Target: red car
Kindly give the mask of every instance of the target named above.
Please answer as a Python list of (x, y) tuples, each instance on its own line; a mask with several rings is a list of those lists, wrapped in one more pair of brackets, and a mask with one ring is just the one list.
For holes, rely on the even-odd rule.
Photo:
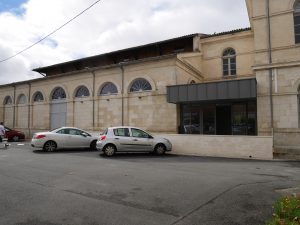
[(7, 127), (5, 127), (6, 132), (5, 136), (8, 140), (9, 141), (15, 141), (24, 140), (25, 138), (25, 134), (23, 132), (11, 129)]

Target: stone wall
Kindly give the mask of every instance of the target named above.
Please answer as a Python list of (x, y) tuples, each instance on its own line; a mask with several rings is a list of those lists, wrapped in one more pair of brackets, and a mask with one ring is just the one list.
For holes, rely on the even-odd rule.
[(189, 155), (218, 157), (239, 158), (258, 159), (269, 160), (273, 159), (273, 138), (269, 136), (231, 136), (189, 135), (164, 135), (160, 135), (167, 138), (171, 141), (173, 149), (172, 153), (179, 154)]
[[(195, 78), (195, 74), (181, 68), (177, 67), (176, 60), (176, 56), (163, 60), (157, 60), (124, 66), (124, 74), (119, 66), (95, 70), (95, 83), (93, 86), (93, 73), (89, 71), (76, 72), (72, 74), (54, 76), (46, 78), (24, 82), (19, 84), (7, 85), (0, 89), (0, 102), (3, 102), (6, 96), (10, 96), (13, 100), (12, 104), (0, 106), (0, 120), (3, 120), (8, 127), (14, 128), (25, 132), (27, 136), (31, 136), (33, 132), (51, 129), (51, 116), (50, 114), (52, 101), (51, 97), (55, 88), (59, 87), (63, 88), (66, 94), (67, 113), (66, 126), (75, 126), (87, 130), (99, 131), (107, 127), (125, 125), (130, 125), (156, 132), (160, 132), (177, 133), (177, 127), (178, 115), (176, 105), (167, 103), (166, 96), (166, 86), (175, 84), (179, 82), (187, 83), (190, 80)], [(151, 85), (153, 90), (134, 93), (130, 93), (130, 87), (133, 81), (138, 78), (145, 78)], [(102, 96), (99, 95), (101, 89), (106, 82), (113, 82), (116, 86), (118, 90), (117, 94)], [(89, 90), (91, 96), (83, 97), (75, 97), (76, 90), (83, 85)], [(24, 104), (14, 104), (14, 97), (17, 99), (22, 94), (26, 95), (28, 102)], [(33, 98), (38, 91), (43, 94), (44, 101), (34, 103)], [(122, 93), (122, 76), (124, 76), (124, 87)], [(95, 86), (95, 98), (91, 97)], [(176, 79), (176, 74), (180, 74), (181, 79)]]

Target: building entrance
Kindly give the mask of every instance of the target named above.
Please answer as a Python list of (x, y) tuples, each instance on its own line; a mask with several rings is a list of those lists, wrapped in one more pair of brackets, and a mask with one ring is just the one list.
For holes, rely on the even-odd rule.
[(54, 129), (59, 127), (66, 126), (67, 103), (64, 101), (54, 101), (53, 103), (52, 101), (50, 115), (51, 129)]
[(217, 105), (216, 108), (216, 134), (219, 135), (228, 135), (232, 134), (231, 115), (231, 105)]
[(181, 104), (181, 123), (179, 129), (179, 133), (190, 134), (197, 134), (220, 135), (256, 135), (257, 133), (256, 122), (257, 124), (256, 114), (256, 101), (248, 101), (240, 102), (206, 104)]

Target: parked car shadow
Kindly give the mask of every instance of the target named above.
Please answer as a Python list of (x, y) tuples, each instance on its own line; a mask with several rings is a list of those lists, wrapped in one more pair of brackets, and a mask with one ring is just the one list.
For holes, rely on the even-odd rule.
[(163, 155), (156, 155), (155, 153), (139, 152), (119, 152), (115, 154), (114, 155), (109, 157), (104, 154), (101, 151), (100, 156), (107, 159), (117, 160), (130, 159), (134, 158), (135, 159), (141, 159), (158, 158), (171, 158), (180, 157), (179, 155), (169, 154), (167, 153)]
[(73, 153), (88, 152), (95, 152), (98, 150), (86, 149), (60, 149), (50, 152), (45, 151), (41, 149), (37, 149), (32, 151), (37, 154), (52, 154), (67, 153)]

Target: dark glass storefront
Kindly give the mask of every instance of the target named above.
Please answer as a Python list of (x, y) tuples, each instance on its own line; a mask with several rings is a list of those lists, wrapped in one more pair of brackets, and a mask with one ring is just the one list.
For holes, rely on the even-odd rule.
[(221, 103), (200, 104), (194, 103), (181, 104), (181, 123), (179, 129), (179, 133), (188, 134), (196, 134), (219, 135), (257, 135), (256, 128), (256, 101), (245, 101), (241, 102)]
[(190, 134), (223, 135), (257, 135), (257, 128), (256, 79), (254, 78), (249, 78), (247, 79), (240, 79), (193, 84), (169, 86), (167, 88), (167, 102), (180, 105), (180, 120), (179, 133)]

